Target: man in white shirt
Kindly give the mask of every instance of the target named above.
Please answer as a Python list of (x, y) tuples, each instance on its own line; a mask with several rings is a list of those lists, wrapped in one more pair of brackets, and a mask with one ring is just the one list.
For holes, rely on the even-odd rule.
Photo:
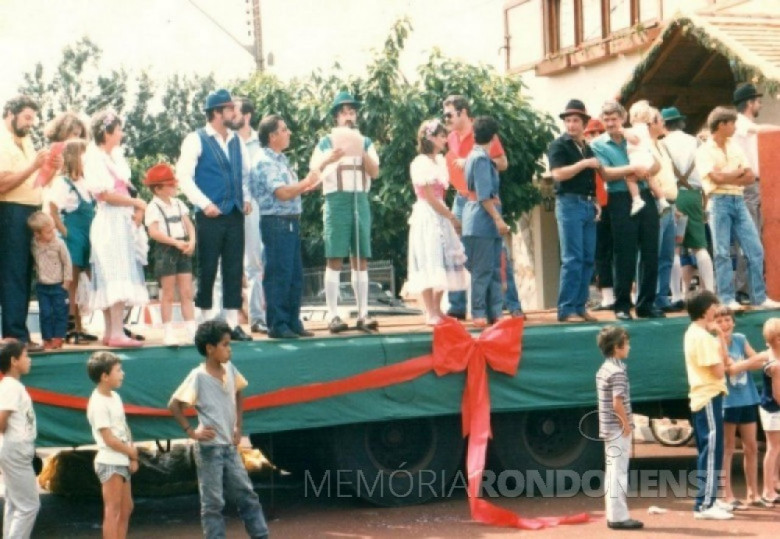
[[(248, 315), (252, 333), (267, 333), (265, 301), (262, 284), (264, 269), (263, 259), (265, 255), (264, 248), (260, 234), (260, 213), (255, 199), (250, 196), (251, 211), (245, 218), (245, 239), (244, 270), (246, 278), (248, 291)], [(235, 98), (235, 115), (232, 126), (246, 146), (250, 167), (254, 165), (260, 153), (261, 147), (257, 132), (252, 125), (257, 123), (254, 104), (247, 97)]]
[[(738, 87), (734, 93), (733, 101), (738, 113), (734, 141), (741, 147), (756, 178), (756, 182), (744, 188), (744, 202), (761, 238), (762, 223), (759, 182), (761, 178), (759, 165), (758, 142), (758, 133), (780, 130), (779, 126), (755, 123), (762, 105), (761, 100), (762, 94), (757, 91), (754, 85), (749, 83)], [(736, 276), (736, 285), (738, 292), (747, 293), (747, 264), (741, 254), (738, 261)]]
[(208, 122), (205, 127), (187, 135), (182, 144), (181, 154), (176, 166), (176, 172), (182, 191), (196, 208), (197, 247), (199, 266), (197, 271), (198, 287), (195, 304), (203, 312), (206, 319), (211, 318), (213, 306), (213, 288), (218, 265), (222, 265), (222, 303), (233, 340), (252, 340), (240, 327), (238, 313), (242, 306), (242, 289), (244, 246), (244, 216), (251, 211), (247, 186), (250, 168), (246, 147), (229, 127), (234, 118), (234, 104), (228, 91), (221, 89), (207, 95), (204, 109)]

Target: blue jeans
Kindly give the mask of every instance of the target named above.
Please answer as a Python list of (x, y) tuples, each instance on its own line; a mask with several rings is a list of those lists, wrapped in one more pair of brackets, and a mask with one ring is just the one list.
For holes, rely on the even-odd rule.
[(266, 252), (267, 262), (263, 279), (263, 285), (266, 301), (266, 317), (269, 333), (280, 333), (286, 331), (301, 332), (303, 327), (300, 321), (300, 312), (303, 272), (302, 267), (299, 219), (288, 216), (264, 215), (261, 219), (261, 233)]
[(471, 312), (472, 318), (486, 318), (490, 321), (497, 320), (501, 316), (503, 304), (500, 263), (502, 240), (498, 238), (467, 236), (463, 240), (467, 258), (466, 265), (471, 274)]
[(746, 206), (742, 196), (713, 194), (710, 198), (710, 215), (709, 222), (713, 237), (714, 263), (716, 288), (720, 301), (727, 304), (735, 300), (734, 272), (730, 254), (730, 249), (732, 236), (738, 241), (747, 262), (748, 270), (748, 288), (751, 301), (756, 305), (763, 303), (766, 299), (766, 288), (763, 274), (764, 266), (764, 251), (754, 223)]
[(673, 203), (660, 219), (659, 242), (658, 271), (658, 279), (657, 292), (655, 302), (656, 307), (661, 308), (669, 307), (671, 304), (670, 298), (671, 292), (670, 287), (672, 266), (674, 261), (676, 228), (674, 216), (674, 206)]
[(722, 465), (724, 442), (723, 417), (723, 396), (719, 395), (711, 400), (703, 409), (692, 414), (692, 425), (694, 430), (698, 454), (697, 463), (697, 493), (694, 511), (707, 510), (715, 503), (722, 470)]
[(201, 507), (201, 520), (205, 539), (224, 539), (226, 535), (225, 521), (222, 513), (226, 498), (237, 506), (239, 515), (250, 537), (259, 537), (269, 534), (262, 508), (236, 447), (232, 445), (208, 445), (196, 444), (195, 451)]
[(504, 294), (504, 307), (511, 313), (518, 311), (522, 311), (522, 307), (519, 298), (515, 280), (513, 264), (507, 245), (502, 240), (502, 247), (506, 260), (506, 280), (507, 288)]
[(264, 246), (261, 238), (260, 225), (261, 221), (257, 202), (251, 198), (252, 212), (245, 217), (245, 236), (244, 267), (248, 288), (248, 311), (250, 324), (261, 323), (266, 324), (266, 316), (262, 280), (264, 265)]
[(589, 295), (589, 288), (594, 269), (596, 241), (595, 201), (587, 200), (575, 195), (559, 195), (556, 199), (556, 211), (561, 254), (561, 266), (558, 302), (558, 319), (574, 314), (583, 314), (586, 310), (586, 305)]
[(69, 311), (68, 298), (68, 292), (63, 288), (62, 283), (54, 284), (46, 284), (36, 283), (36, 293), (39, 304), (39, 314), (41, 333), (43, 340), (49, 340), (56, 338), (65, 338), (67, 330), (68, 317)]
[[(467, 308), (467, 295), (466, 291), (453, 291), (448, 293), (448, 299), (449, 305), (448, 314), (455, 315), (461, 315), (465, 316)], [(462, 215), (463, 209), (468, 199), (456, 192), (452, 206), (452, 211), (458, 220), (462, 222)]]
[(32, 260), (31, 251), (32, 231), (27, 225), (27, 219), (38, 209), (34, 206), (0, 201), (0, 253), (0, 309), (2, 313), (2, 337), (11, 337), (28, 343), (30, 339), (27, 322), (32, 274)]

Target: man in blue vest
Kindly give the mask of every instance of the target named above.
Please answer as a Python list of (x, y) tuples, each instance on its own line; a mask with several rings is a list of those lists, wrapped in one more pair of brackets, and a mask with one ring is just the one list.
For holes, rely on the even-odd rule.
[(204, 319), (209, 319), (213, 308), (213, 289), (217, 268), (221, 261), (223, 305), (226, 321), (232, 329), (231, 339), (243, 341), (252, 340), (239, 325), (238, 314), (242, 306), (242, 290), (244, 243), (244, 216), (251, 211), (247, 189), (250, 165), (245, 146), (235, 132), (229, 129), (235, 115), (234, 104), (228, 91), (221, 89), (207, 95), (205, 106), (207, 125), (191, 133), (184, 139), (176, 170), (181, 189), (196, 209), (197, 252), (199, 261), (197, 274), (198, 286), (195, 305), (201, 309)]

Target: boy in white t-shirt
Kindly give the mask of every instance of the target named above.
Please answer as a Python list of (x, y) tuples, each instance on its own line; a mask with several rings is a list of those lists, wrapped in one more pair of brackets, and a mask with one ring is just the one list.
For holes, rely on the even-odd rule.
[(153, 192), (154, 196), (146, 208), (144, 222), (148, 230), (149, 237), (156, 242), (153, 249), (155, 277), (159, 280), (161, 291), (161, 315), (164, 328), (164, 336), (163, 341), (165, 345), (179, 345), (171, 326), (172, 312), (175, 290), (178, 289), (182, 316), (186, 323), (190, 339), (194, 338), (197, 324), (194, 320), (194, 310), (192, 286), (192, 258), (196, 245), (196, 234), (187, 206), (177, 198), (177, 184), (173, 169), (165, 163), (160, 163), (149, 169), (144, 180), (145, 185)]
[(0, 371), (3, 375), (0, 385), (0, 467), (5, 485), (5, 502), (2, 537), (26, 539), (30, 537), (40, 505), (37, 484), (32, 464), (35, 451), (34, 442), (37, 435), (36, 419), (31, 399), (20, 379), (30, 371), (31, 363), (25, 344), (19, 341), (14, 340), (5, 344), (0, 353)]
[(132, 442), (130, 431), (126, 422), (123, 405), (120, 397), (114, 390), (121, 386), (124, 376), (119, 357), (109, 351), (100, 351), (92, 354), (88, 361), (87, 368), (89, 377), (97, 386), (90, 397), (87, 409), (87, 415), (98, 450), (95, 458), (94, 467), (102, 486), (102, 495), (104, 503), (103, 537), (126, 537), (130, 518), (133, 508), (130, 480), (130, 475), (138, 470), (138, 453)]

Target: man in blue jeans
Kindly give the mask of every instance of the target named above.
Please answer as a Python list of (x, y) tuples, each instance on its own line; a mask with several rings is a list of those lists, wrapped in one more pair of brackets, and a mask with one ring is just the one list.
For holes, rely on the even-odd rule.
[(705, 193), (709, 196), (710, 222), (713, 239), (716, 291), (721, 302), (737, 312), (743, 307), (736, 301), (734, 275), (730, 253), (732, 237), (738, 242), (748, 263), (748, 284), (751, 303), (761, 308), (775, 309), (780, 307), (780, 303), (767, 297), (763, 272), (764, 268), (764, 251), (755, 225), (744, 201), (744, 188), (755, 183), (755, 177), (742, 150), (732, 138), (736, 129), (737, 113), (732, 109), (717, 106), (709, 115), (707, 123), (711, 133), (711, 138), (696, 151), (696, 167), (701, 177)]
[(282, 152), (289, 146), (291, 133), (283, 119), (277, 115), (270, 115), (262, 119), (258, 127), (258, 135), (262, 148), (250, 175), (249, 189), (259, 208), (262, 241), (266, 251), (266, 265), (263, 277), (263, 285), (266, 301), (266, 317), (269, 338), (289, 339), (312, 336), (311, 332), (305, 330), (300, 320), (300, 312), (303, 272), (302, 268), (300, 234), (301, 194), (312, 190), (319, 182), (319, 175), (312, 170), (304, 180), (300, 181)]
[(548, 149), (549, 166), (555, 183), (556, 197), (556, 209), (561, 255), (561, 268), (558, 301), (558, 320), (562, 322), (585, 321), (596, 321), (586, 308), (594, 266), (596, 242), (596, 224), (597, 208), (594, 171), (601, 166), (585, 140), (584, 129), (590, 118), (582, 101), (572, 98), (559, 116), (564, 121), (566, 132), (551, 143)]
[(43, 350), (39, 343), (30, 342), (27, 320), (32, 274), (31, 243), (32, 233), (27, 224), (27, 219), (41, 206), (41, 188), (34, 185), (36, 173), (48, 157), (48, 150), (35, 151), (30, 132), (36, 121), (39, 107), (30, 97), (20, 95), (8, 101), (3, 108), (3, 122), (0, 126), (0, 231), (0, 309), (2, 313), (2, 338), (14, 338), (26, 343), (29, 352)]
[[(467, 98), (461, 95), (450, 95), (443, 101), (443, 117), (448, 130), (447, 149), (446, 159), (450, 184), (456, 191), (453, 201), (452, 210), (456, 217), (462, 221), (463, 209), (468, 199), (468, 191), (464, 174), (465, 163), (475, 144), (473, 125), (473, 120)], [(465, 291), (453, 291), (448, 293), (449, 308), (447, 315), (462, 320), (466, 319), (467, 301), (467, 295)], [(499, 172), (505, 171), (508, 167), (508, 161), (503, 147), (497, 134), (491, 139), (488, 154)]]

